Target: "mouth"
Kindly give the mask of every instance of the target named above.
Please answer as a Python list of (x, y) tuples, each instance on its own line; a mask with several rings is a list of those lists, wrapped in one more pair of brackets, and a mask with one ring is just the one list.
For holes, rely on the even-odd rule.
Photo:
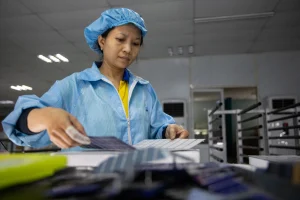
[(130, 61), (130, 58), (128, 57), (120, 57), (119, 55), (119, 58), (125, 61)]

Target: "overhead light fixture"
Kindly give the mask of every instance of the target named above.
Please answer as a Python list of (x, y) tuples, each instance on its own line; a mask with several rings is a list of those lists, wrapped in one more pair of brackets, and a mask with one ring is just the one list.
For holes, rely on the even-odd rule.
[(17, 85), (19, 86), (12, 86), (10, 87), (11, 89), (21, 91), (21, 89), (22, 91), (21, 86)]
[(47, 63), (51, 63), (53, 62), (58, 63), (62, 61), (65, 62), (69, 62), (69, 60), (67, 58), (60, 54), (56, 54), (55, 56), (51, 55), (50, 55), (47, 57), (43, 55), (38, 55), (37, 57)]
[(52, 63), (52, 61), (48, 58), (42, 55), (38, 55), (38, 58), (42, 60), (47, 63)]
[(32, 90), (32, 87), (26, 86), (27, 85), (23, 85), (21, 86), (23, 90)]
[(8, 100), (1, 100), (0, 103), (1, 104), (3, 105), (14, 104), (14, 101)]
[(15, 86), (10, 86), (11, 89), (19, 91), (23, 91), (32, 90), (32, 87), (31, 87), (24, 85), (21, 86), (19, 85)]
[(69, 60), (65, 57), (60, 54), (58, 54), (54, 55), (62, 61), (65, 62), (69, 62)]
[(48, 56), (52, 61), (56, 62), (60, 62), (60, 60), (54, 56), (50, 55)]
[(256, 13), (250, 14), (236, 15), (228, 16), (212, 17), (200, 18), (196, 18), (194, 19), (194, 23), (203, 23), (220, 22), (225, 21), (242, 20), (251, 19), (266, 18), (274, 16), (275, 12), (267, 12), (263, 13)]

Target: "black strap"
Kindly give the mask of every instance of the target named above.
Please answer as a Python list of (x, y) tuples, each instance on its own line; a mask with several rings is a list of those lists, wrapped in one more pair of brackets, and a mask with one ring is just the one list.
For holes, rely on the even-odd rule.
[(37, 134), (35, 133), (30, 131), (28, 127), (28, 121), (27, 119), (30, 112), (34, 109), (36, 109), (35, 107), (33, 108), (28, 108), (24, 110), (23, 111), (18, 120), (16, 124), (16, 129), (21, 132), (26, 134), (30, 135)]
[(163, 128), (162, 135), (162, 139), (166, 139), (166, 134), (165, 136), (166, 130), (168, 126), (166, 126)]

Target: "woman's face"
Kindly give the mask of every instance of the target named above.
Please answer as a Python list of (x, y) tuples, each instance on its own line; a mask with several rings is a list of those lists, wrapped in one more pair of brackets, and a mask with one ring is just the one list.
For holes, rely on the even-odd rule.
[(129, 66), (136, 58), (138, 54), (140, 49), (141, 39), (141, 31), (137, 27), (132, 24), (128, 24), (116, 27), (110, 31), (106, 38), (99, 36), (98, 40), (99, 44), (103, 51), (103, 61), (110, 65), (110, 66), (123, 69)]

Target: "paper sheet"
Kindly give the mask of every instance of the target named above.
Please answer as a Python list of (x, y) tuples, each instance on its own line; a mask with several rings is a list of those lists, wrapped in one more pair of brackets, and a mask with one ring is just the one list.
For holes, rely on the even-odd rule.
[(185, 150), (190, 149), (202, 142), (205, 140), (203, 139), (173, 139), (175, 140), (167, 139), (150, 139), (148, 140), (144, 140), (133, 146), (138, 149), (149, 148), (159, 148), (175, 150)]

